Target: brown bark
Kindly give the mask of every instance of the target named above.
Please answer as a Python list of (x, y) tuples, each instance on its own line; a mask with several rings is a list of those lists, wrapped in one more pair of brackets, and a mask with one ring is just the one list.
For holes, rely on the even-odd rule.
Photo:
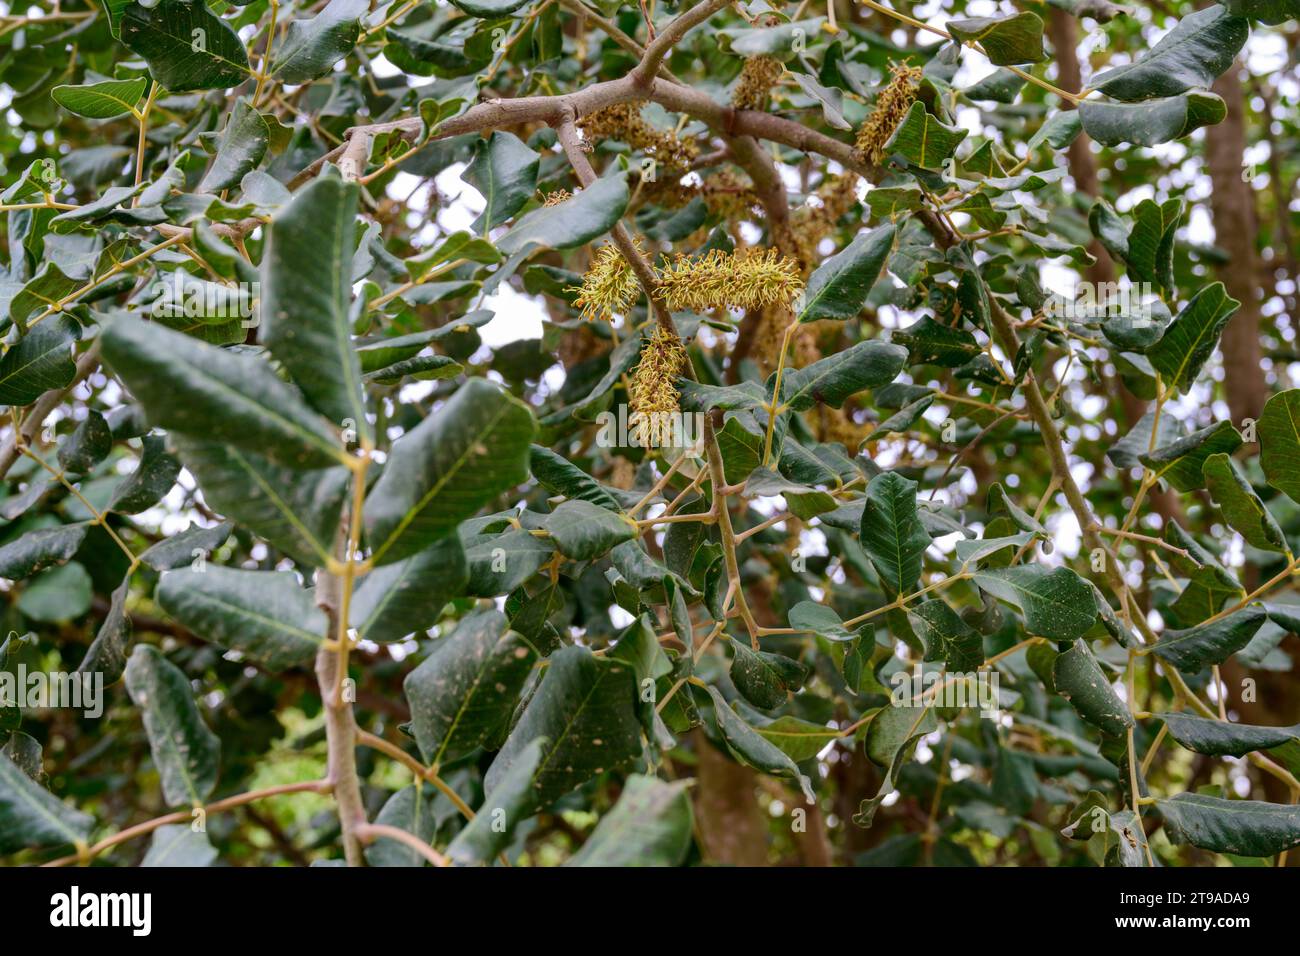
[(737, 763), (716, 749), (698, 730), (694, 735), (698, 780), (695, 805), (704, 856), (710, 862), (740, 866), (763, 866), (767, 864), (768, 825), (756, 797), (756, 783), (754, 771)]
[(1251, 183), (1243, 181), (1242, 166), (1246, 140), (1245, 100), (1238, 61), (1213, 84), (1213, 91), (1227, 103), (1227, 115), (1223, 122), (1206, 130), (1206, 160), (1212, 183), (1211, 208), (1217, 244), (1228, 255), (1228, 261), (1217, 272), (1229, 294), (1243, 304), (1224, 329), (1220, 344), (1224, 366), (1224, 389), (1233, 421), (1239, 426), (1244, 418), (1258, 418), (1269, 393), (1261, 364), (1262, 355), (1259, 337), (1261, 314), (1257, 293), (1258, 262), (1255, 247), (1258, 225)]

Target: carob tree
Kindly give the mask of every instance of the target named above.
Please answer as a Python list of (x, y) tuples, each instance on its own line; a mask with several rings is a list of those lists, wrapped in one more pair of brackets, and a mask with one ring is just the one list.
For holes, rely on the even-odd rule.
[[(1285, 854), (1300, 841), (1300, 727), (1287, 725), (1300, 527), (1300, 390), (1289, 388), (1295, 337), (1295, 46), (1251, 39), (1295, 36), (1296, 0), (1161, 4), (1159, 14), (1097, 2), (942, 4), (920, 19), (883, 3), (761, 4), (533, 0), (71, 1), (9, 9), (0, 21), (3, 193), (0, 561), (8, 633), (0, 651), (0, 849), (11, 862), (460, 864), (905, 863), (1197, 864)], [(1206, 242), (1207, 177), (1220, 249)]]

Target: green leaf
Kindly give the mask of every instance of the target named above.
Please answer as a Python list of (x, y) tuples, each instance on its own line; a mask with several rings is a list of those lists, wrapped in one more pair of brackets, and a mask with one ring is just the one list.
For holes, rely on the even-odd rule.
[[(427, 845), (431, 845), (436, 834), (437, 819), (433, 811), (432, 800), (427, 797), (422, 781), (417, 780), (414, 784), (400, 789), (389, 798), (374, 821), (378, 824), (397, 827), (417, 837)], [(376, 867), (423, 867), (427, 861), (418, 852), (400, 841), (381, 837), (365, 849), (366, 865)]]
[(126, 6), (122, 13), (119, 28), (122, 42), (146, 61), (154, 80), (173, 93), (228, 88), (243, 82), (251, 73), (245, 47), (231, 26), (208, 9), (204, 0), (162, 0), (157, 4), (147, 7), (137, 2)]
[(1083, 640), (1076, 640), (1071, 648), (1058, 656), (1055, 661), (1052, 674), (1056, 692), (1070, 703), (1082, 718), (1112, 736), (1122, 736), (1134, 723), (1132, 715), (1113, 689), (1089, 647)]
[(195, 832), (190, 823), (164, 825), (154, 831), (150, 847), (139, 866), (146, 867), (209, 867), (217, 860), (218, 854), (204, 832)]
[(209, 441), (219, 441), (269, 457), (281, 465), (298, 468), (321, 467), (348, 460), (342, 444), (292, 387), (278, 378), (265, 361), (204, 344), (188, 336), (133, 318), (121, 317), (110, 323), (100, 336), (104, 358), (142, 404), (152, 422), (171, 431)]
[(804, 411), (819, 403), (839, 409), (848, 397), (866, 389), (875, 388), (893, 381), (901, 371), (907, 359), (907, 350), (901, 346), (872, 338), (799, 369), (789, 370), (781, 383), (785, 406), (795, 411)]
[(1201, 794), (1182, 792), (1169, 799), (1157, 800), (1157, 807), (1164, 817), (1171, 840), (1176, 843), (1187, 843), (1210, 851), (1248, 857), (1272, 856), (1300, 845), (1300, 807), (1268, 803), (1254, 800), (1228, 800)]
[(947, 126), (928, 111), (920, 100), (914, 102), (903, 120), (898, 126), (884, 146), (884, 154), (900, 154), (911, 163), (926, 169), (940, 170), (953, 155), (958, 145), (969, 134), (966, 129)]
[(70, 562), (42, 572), (29, 582), (17, 600), (17, 608), (24, 615), (34, 621), (50, 624), (55, 624), (73, 620), (90, 610), (93, 593), (92, 581), (85, 567), (78, 562)]
[(106, 119), (132, 112), (148, 85), (148, 80), (143, 77), (125, 80), (107, 80), (90, 84), (57, 86), (50, 92), (53, 99), (66, 109), (80, 116), (97, 119)]
[(540, 161), (540, 156), (511, 133), (496, 130), (485, 140), (480, 138), (476, 143), (473, 158), (460, 177), (480, 192), (485, 200), (484, 210), (471, 226), (476, 233), (485, 234), (518, 212), (535, 192)]
[(620, 543), (634, 539), (638, 533), (636, 523), (622, 513), (615, 513), (585, 500), (570, 500), (561, 503), (546, 519), (542, 526), (550, 535), (560, 553), (576, 561), (590, 561), (603, 555)]
[(528, 745), (541, 736), (548, 741), (535, 771), (529, 774), (530, 792), (522, 804), (524, 816), (548, 806), (561, 796), (601, 774), (625, 769), (640, 757), (642, 729), (637, 710), (638, 691), (633, 668), (621, 661), (596, 658), (585, 647), (569, 646), (552, 655), (545, 676), (486, 775), (484, 784), (490, 792), (511, 775)]
[(1022, 12), (1009, 16), (948, 20), (947, 27), (955, 37), (963, 41), (979, 43), (993, 65), (1002, 66), (1039, 62), (1045, 59), (1042, 40), (1044, 23), (1036, 13)]
[(56, 315), (32, 329), (0, 358), (0, 405), (24, 406), (36, 401), (47, 390), (64, 388), (71, 383), (77, 373), (72, 351), (79, 336), (79, 326), (67, 315)]
[(787, 715), (783, 715), (772, 721), (755, 726), (757, 733), (784, 752), (797, 763), (812, 759), (832, 741), (841, 737), (838, 730)]
[(1078, 112), (1084, 131), (1101, 145), (1116, 146), (1126, 143), (1142, 146), (1152, 146), (1178, 139), (1201, 127), (1220, 123), (1226, 115), (1226, 104), (1216, 94), (1202, 91), (1193, 91), (1176, 96), (1137, 103), (1119, 103), (1089, 99), (1079, 102)]
[(139, 643), (132, 653), (125, 670), (125, 683), (132, 700), (141, 711), (155, 767), (159, 773), (165, 799), (169, 806), (201, 806), (211, 794), (216, 785), (220, 760), (221, 742), (204, 723), (196, 705), (189, 679), (154, 646)]
[(433, 626), (448, 601), (463, 594), (468, 580), (468, 568), (460, 538), (451, 535), (411, 558), (379, 567), (363, 578), (353, 595), (350, 611), (350, 622), (362, 638), (379, 643), (389, 643)]
[(67, 473), (74, 475), (85, 475), (107, 457), (112, 449), (113, 436), (103, 415), (94, 409), (88, 409), (86, 417), (60, 446), (57, 455), (59, 466)]
[(86, 841), (94, 824), (93, 818), (65, 804), (27, 776), (8, 756), (0, 754), (0, 853), (8, 854), (24, 848), (63, 846)]
[(889, 594), (895, 596), (907, 594), (914, 590), (922, 571), (924, 553), (931, 543), (931, 538), (919, 518), (916, 503), (917, 483), (891, 471), (875, 476), (867, 486), (859, 535), (863, 548)]
[(196, 635), (229, 650), (238, 651), (272, 672), (310, 663), (324, 639), (329, 620), (315, 602), (313, 591), (302, 588), (293, 572), (237, 570), (205, 564), (203, 570), (179, 569), (162, 573), (155, 597), (160, 607)]
[(1264, 505), (1234, 460), (1226, 454), (1218, 453), (1207, 458), (1203, 466), (1203, 474), (1211, 497), (1220, 508), (1229, 525), (1243, 536), (1249, 544), (1262, 550), (1285, 553), (1288, 544), (1280, 527)]
[(611, 170), (573, 197), (555, 205), (536, 208), (521, 218), (497, 244), (501, 252), (508, 256), (536, 247), (559, 249), (568, 249), (585, 244), (609, 231), (618, 221), (627, 207), (629, 195), (625, 173), (612, 164)]
[(926, 649), (924, 660), (934, 662), (944, 662), (951, 673), (974, 672), (984, 661), (983, 643), (981, 634), (971, 627), (950, 607), (941, 599), (923, 601), (907, 610), (908, 620), (917, 636), (923, 641)]
[(856, 639), (858, 634), (847, 629), (839, 617), (832, 608), (810, 601), (801, 601), (789, 610), (788, 617), (790, 626), (799, 630), (814, 633), (833, 642), (848, 642)]
[(1220, 664), (1249, 643), (1266, 619), (1266, 611), (1261, 605), (1253, 604), (1215, 621), (1184, 630), (1167, 630), (1151, 649), (1153, 653), (1187, 673), (1194, 673), (1212, 664)]
[(790, 779), (798, 783), (808, 803), (816, 802), (809, 780), (787, 754), (762, 736), (742, 719), (713, 686), (708, 686), (707, 690), (713, 701), (718, 730), (728, 750), (736, 760), (758, 771)]
[(966, 364), (981, 354), (982, 350), (973, 334), (966, 330), (945, 325), (930, 317), (926, 316), (904, 329), (893, 331), (891, 341), (909, 349), (909, 363), (914, 364), (934, 364), (955, 368)]
[(580, 850), (564, 865), (582, 867), (674, 867), (683, 862), (692, 842), (693, 815), (685, 781), (665, 782), (653, 777), (633, 775), (628, 777), (618, 801), (600, 821)]
[(457, 525), (501, 492), (528, 479), (528, 455), (535, 428), (530, 409), (498, 387), (478, 378), (464, 384), (442, 408), (429, 416), (394, 444), (382, 474), (366, 498), (364, 517), (375, 564), (389, 563), (414, 554), (455, 531)]
[(852, 319), (860, 313), (893, 248), (897, 231), (891, 222), (870, 231), (857, 234), (851, 243), (839, 252), (822, 262), (809, 278), (804, 294), (804, 305), (799, 314), (799, 322), (810, 322), (825, 319)]
[(1176, 95), (1188, 90), (1208, 88), (1220, 74), (1229, 68), (1250, 34), (1247, 19), (1234, 15), (1222, 6), (1211, 5), (1184, 17), (1153, 47), (1137, 58), (1135, 62), (1104, 72), (1091, 83), (1091, 87), (1119, 100), (1132, 102)]
[(1295, 501), (1300, 502), (1300, 389), (1290, 389), (1274, 395), (1267, 401), (1258, 424), (1258, 434), (1260, 446), (1260, 463), (1269, 484)]
[(214, 193), (237, 186), (246, 174), (257, 167), (266, 153), (269, 145), (269, 130), (266, 120), (242, 97), (236, 103), (217, 141), (215, 157), (198, 188), (201, 192)]
[(360, 31), (360, 20), (369, 10), (368, 0), (331, 0), (324, 9), (309, 19), (298, 19), (291, 22), (283, 39), (277, 46), (271, 69), (271, 74), (285, 84), (298, 85), (325, 75), (356, 46)]
[(209, 527), (191, 526), (150, 546), (139, 556), (142, 563), (158, 571), (169, 570), (189, 564), (199, 558), (201, 554), (205, 559), (228, 539), (234, 528), (234, 523), (228, 521)]
[(1158, 447), (1153, 452), (1139, 456), (1140, 461), (1159, 478), (1164, 478), (1181, 491), (1190, 491), (1205, 487), (1204, 464), (1213, 454), (1224, 453), (1230, 454), (1241, 446), (1241, 436), (1229, 421), (1219, 421), (1213, 425), (1164, 446)]
[(359, 358), (352, 344), (349, 316), (354, 227), (360, 187), (333, 177), (320, 177), (299, 191), (272, 221), (262, 264), (262, 338), (274, 356), (283, 363), (314, 407), (340, 427), (346, 422), (361, 435), (368, 435), (370, 426), (366, 418)]
[(283, 467), (256, 453), (217, 443), (173, 437), (186, 467), (195, 475), (210, 509), (235, 520), (307, 568), (327, 565), (351, 481), (351, 473), (343, 466), (305, 471)]
[(508, 769), (491, 785), (483, 803), (473, 819), (461, 831), (448, 848), (447, 855), (454, 862), (465, 866), (489, 861), (507, 847), (516, 826), (535, 812), (535, 777), (544, 758), (549, 742), (544, 738), (538, 738), (521, 747)]
[(1072, 641), (1086, 633), (1096, 622), (1098, 614), (1094, 597), (1087, 585), (1073, 570), (1064, 567), (1050, 568), (1034, 564), (978, 571), (973, 574), (975, 584), (996, 597), (1017, 607), (1022, 611), (1026, 630), (1031, 634), (1058, 641)]
[(0, 547), (0, 578), (20, 580), (53, 565), (69, 560), (80, 549), (89, 527), (85, 522), (29, 531)]
[(412, 731), (425, 760), (435, 766), (458, 758), (491, 741), (509, 720), (520, 691), (537, 656), (522, 636), (508, 629), (504, 614), (493, 609), (471, 613), (462, 619), (451, 636), (435, 642), (432, 654), (407, 676), (403, 686), (412, 713)]
[(939, 725), (932, 707), (886, 706), (875, 715), (867, 726), (865, 741), (865, 753), (875, 763), (887, 770), (877, 795), (861, 801), (859, 811), (853, 818), (854, 823), (863, 827), (871, 827), (876, 812), (883, 801), (893, 791), (900, 770), (919, 740), (937, 730)]
[(508, 15), (526, 5), (532, 0), (454, 0), (454, 5), (460, 9), (473, 16), (485, 19), (497, 19)]
[(1280, 24), (1290, 19), (1300, 19), (1300, 4), (1295, 0), (1221, 0), (1230, 12), (1271, 25)]
[(79, 674), (102, 674), (105, 685), (115, 683), (122, 675), (127, 662), (126, 650), (132, 634), (132, 623), (125, 606), (130, 582), (129, 575), (112, 593), (108, 610), (94, 640), (76, 669)]
[(1195, 752), (1208, 755), (1242, 757), (1253, 751), (1270, 752), (1295, 773), (1300, 767), (1300, 725), (1285, 727), (1273, 727), (1242, 724), (1206, 718), (1184, 713), (1166, 713), (1154, 715), (1165, 722), (1169, 733), (1179, 744)]
[(1161, 375), (1165, 386), (1183, 392), (1190, 387), (1213, 352), (1228, 321), (1240, 306), (1240, 302), (1228, 296), (1222, 283), (1216, 282), (1198, 291), (1165, 331), (1161, 338), (1146, 353), (1152, 364)]
[(154, 506), (173, 488), (181, 469), (181, 464), (176, 458), (166, 452), (166, 441), (162, 436), (147, 435), (142, 440), (143, 445), (141, 458), (134, 472), (115, 488), (106, 510), (128, 515), (134, 515)]
[(533, 445), (530, 449), (530, 471), (541, 485), (555, 494), (586, 501), (613, 512), (620, 512), (622, 508), (616, 498), (591, 476), (554, 451), (539, 445)]
[(739, 692), (753, 705), (762, 709), (774, 709), (786, 703), (790, 693), (797, 691), (808, 677), (809, 670), (798, 662), (778, 654), (752, 650), (742, 641), (731, 641), (733, 656), (729, 676)]

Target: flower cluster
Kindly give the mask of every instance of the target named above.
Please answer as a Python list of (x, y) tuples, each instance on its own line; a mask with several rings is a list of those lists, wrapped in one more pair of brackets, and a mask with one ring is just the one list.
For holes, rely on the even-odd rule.
[(566, 289), (579, 293), (573, 304), (580, 309), (583, 318), (588, 321), (602, 320), (609, 321), (615, 315), (625, 315), (638, 295), (638, 282), (630, 264), (612, 243), (601, 247), (597, 252), (580, 286)]
[(632, 413), (629, 417), (629, 425), (636, 429), (639, 442), (648, 447), (666, 446), (673, 442), (672, 423), (678, 410), (679, 392), (675, 384), (687, 362), (686, 352), (680, 340), (675, 334), (656, 324), (648, 342), (644, 348), (630, 383), (629, 404)]
[(766, 56), (759, 56), (746, 59), (736, 86), (732, 94), (732, 105), (738, 109), (762, 110), (766, 107), (769, 94), (772, 88), (780, 79), (784, 71), (783, 64), (774, 58)]
[(878, 94), (873, 111), (860, 128), (856, 140), (856, 147), (876, 166), (885, 160), (884, 148), (915, 100), (922, 72), (919, 68), (896, 64), (891, 68), (892, 78), (889, 84)]
[(723, 307), (742, 309), (759, 308), (775, 304), (788, 305), (803, 288), (798, 263), (774, 250), (749, 249), (730, 254), (716, 249), (701, 257), (678, 255), (671, 264), (660, 271), (656, 294), (670, 310), (706, 310)]
[(670, 169), (687, 170), (698, 155), (698, 148), (693, 140), (681, 140), (672, 132), (658, 129), (650, 124), (641, 116), (640, 107), (633, 104), (621, 103), (597, 110), (579, 119), (578, 124), (587, 140), (614, 139), (627, 143), (633, 150), (640, 150), (651, 156)]

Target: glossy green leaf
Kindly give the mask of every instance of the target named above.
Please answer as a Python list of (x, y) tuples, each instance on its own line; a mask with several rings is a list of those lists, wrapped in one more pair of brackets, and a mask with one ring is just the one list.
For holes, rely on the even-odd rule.
[(922, 102), (916, 101), (883, 147), (885, 154), (901, 154), (907, 161), (926, 169), (941, 170), (947, 161), (953, 157), (957, 147), (968, 134), (967, 130), (946, 125), (926, 110)]
[(266, 153), (269, 145), (269, 130), (266, 120), (243, 98), (236, 103), (217, 141), (215, 157), (199, 186), (200, 191), (214, 193), (237, 186), (246, 174), (257, 167)]
[(1207, 795), (1183, 792), (1169, 799), (1157, 799), (1157, 807), (1165, 820), (1172, 841), (1179, 843), (1188, 843), (1206, 850), (1239, 856), (1258, 857), (1272, 856), (1300, 845), (1300, 807), (1249, 800), (1227, 800)]
[(0, 405), (24, 406), (32, 403), (48, 390), (62, 388), (71, 383), (76, 373), (73, 350), (79, 335), (79, 326), (69, 317), (59, 314), (33, 328), (0, 358)]
[(250, 76), (248, 56), (242, 42), (228, 23), (211, 12), (202, 0), (162, 0), (151, 6), (131, 2), (122, 12), (119, 29), (122, 42), (147, 62), (153, 79), (168, 90), (175, 93), (199, 90), (224, 89), (237, 85)]
[(596, 659), (588, 649), (572, 645), (552, 655), (543, 680), (487, 772), (485, 784), (490, 793), (509, 777), (531, 742), (542, 736), (548, 741), (535, 771), (529, 774), (529, 794), (522, 802), (525, 816), (552, 804), (557, 798), (601, 774), (626, 769), (641, 755), (641, 726), (637, 712), (638, 689), (632, 667), (620, 661)]
[(922, 568), (924, 555), (932, 540), (919, 518), (916, 505), (917, 483), (894, 472), (885, 472), (873, 478), (867, 487), (860, 529), (860, 540), (863, 548), (888, 592), (893, 596), (908, 594), (916, 588)]
[(893, 381), (901, 371), (907, 358), (907, 350), (900, 346), (875, 339), (860, 343), (801, 368), (790, 370), (783, 377), (782, 388), (785, 403), (791, 410), (802, 411), (820, 403), (839, 409), (847, 398), (866, 389), (875, 388)]
[(1270, 485), (1284, 493), (1294, 501), (1300, 502), (1300, 389), (1290, 389), (1274, 395), (1267, 401), (1257, 426), (1260, 446), (1260, 464)]
[(485, 202), (484, 210), (472, 225), (473, 231), (483, 234), (499, 225), (518, 212), (535, 192), (541, 157), (512, 134), (502, 131), (495, 131), (487, 139), (476, 142), (473, 158), (461, 177), (481, 193)]
[(461, 595), (468, 581), (468, 569), (462, 545), (458, 537), (452, 536), (441, 540), (413, 557), (379, 567), (363, 578), (355, 590), (350, 607), (350, 623), (362, 638), (380, 643), (397, 641), (412, 633), (425, 630), (435, 624), (442, 610), (449, 600)]
[(399, 560), (454, 532), (457, 525), (499, 493), (527, 479), (528, 452), (535, 432), (532, 414), (528, 407), (495, 385), (477, 378), (463, 385), (448, 402), (395, 442), (382, 474), (366, 498), (364, 516), (376, 565)]
[(1207, 458), (1203, 466), (1203, 472), (1210, 495), (1219, 506), (1228, 524), (1245, 538), (1248, 543), (1261, 550), (1286, 553), (1287, 543), (1281, 528), (1266, 508), (1234, 460), (1226, 454), (1218, 453)]
[(86, 841), (94, 824), (93, 818), (67, 805), (31, 779), (7, 756), (0, 755), (0, 853), (10, 853), (25, 847), (54, 847)]
[(315, 408), (340, 427), (349, 427), (361, 435), (369, 435), (358, 356), (352, 345), (349, 312), (351, 300), (351, 264), (359, 188), (334, 177), (320, 177), (304, 188), (273, 219), (262, 264), (262, 338), (275, 357), (283, 363)]
[(635, 523), (625, 515), (613, 512), (583, 499), (564, 501), (547, 518), (543, 524), (561, 554), (578, 561), (590, 561), (607, 553), (618, 544), (634, 539), (639, 532)]
[(629, 198), (626, 174), (615, 167), (604, 176), (598, 179), (573, 197), (555, 205), (536, 208), (518, 220), (506, 235), (499, 240), (498, 247), (507, 256), (532, 248), (568, 249), (587, 243), (609, 231), (626, 209)]
[(106, 80), (89, 84), (55, 86), (50, 95), (64, 108), (80, 116), (96, 119), (106, 119), (133, 112), (149, 82), (143, 77), (123, 80)]
[(356, 45), (360, 32), (360, 21), (370, 9), (367, 0), (331, 0), (328, 4), (313, 17), (293, 20), (283, 38), (277, 45), (271, 67), (272, 75), (287, 84), (301, 84), (327, 74), (335, 64), (349, 54)]
[(799, 316), (800, 323), (825, 319), (851, 319), (860, 313), (894, 246), (897, 230), (891, 222), (867, 232), (860, 232), (844, 249), (822, 262), (809, 278)]
[(1153, 653), (1187, 673), (1194, 673), (1209, 665), (1220, 664), (1249, 643), (1266, 619), (1266, 612), (1262, 606), (1255, 604), (1236, 611), (1218, 620), (1182, 630), (1166, 630), (1159, 640), (1151, 649)]
[(976, 585), (998, 598), (1018, 607), (1023, 615), (1026, 630), (1031, 634), (1059, 641), (1072, 641), (1086, 633), (1096, 622), (1098, 614), (1093, 596), (1086, 584), (1073, 570), (1064, 567), (1048, 568), (1035, 563), (1000, 569), (992, 569), (974, 572), (973, 579)]
[(228, 650), (237, 651), (274, 672), (309, 663), (325, 638), (328, 622), (324, 612), (316, 606), (313, 592), (303, 588), (292, 572), (248, 571), (205, 565), (202, 570), (182, 569), (167, 571), (161, 575), (155, 598), (162, 609), (195, 634)]
[(1193, 91), (1166, 98), (1150, 100), (1139, 103), (1122, 103), (1090, 99), (1080, 101), (1078, 111), (1085, 133), (1103, 145), (1116, 146), (1128, 143), (1140, 146), (1153, 146), (1180, 138), (1203, 126), (1214, 125), (1222, 121), (1226, 114), (1225, 102), (1214, 93)]
[(514, 704), (535, 660), (536, 654), (521, 635), (509, 629), (504, 615), (495, 609), (475, 612), (463, 618), (451, 635), (435, 643), (432, 654), (407, 676), (403, 686), (412, 713), (412, 730), (425, 760), (436, 766), (464, 755), (488, 742), (511, 717)]
[(691, 805), (685, 781), (666, 782), (653, 777), (633, 775), (627, 778), (619, 800), (600, 822), (582, 847), (565, 865), (600, 867), (624, 866), (637, 867), (672, 867), (682, 864), (693, 838)]
[(472, 820), (460, 832), (447, 850), (448, 857), (458, 864), (467, 865), (488, 862), (507, 846), (517, 825), (535, 813), (537, 783), (535, 779), (546, 756), (549, 742), (546, 738), (537, 738), (522, 746), (514, 757), (510, 766), (491, 784), (483, 803)]
[(1249, 35), (1248, 22), (1242, 17), (1234, 15), (1222, 6), (1213, 4), (1185, 16), (1157, 43), (1130, 64), (1106, 71), (1092, 80), (1091, 87), (1119, 100), (1133, 102), (1176, 95), (1188, 90), (1208, 88), (1231, 64)]
[(963, 41), (979, 43), (991, 63), (1000, 66), (1041, 62), (1045, 57), (1042, 40), (1044, 27), (1042, 19), (1033, 12), (1022, 12), (1010, 16), (994, 17), (981, 17), (948, 21), (947, 28), (957, 38)]
[(1300, 768), (1300, 725), (1277, 727), (1251, 725), (1207, 718), (1185, 713), (1166, 713), (1155, 715), (1165, 722), (1169, 733), (1179, 744), (1195, 752), (1212, 756), (1227, 756), (1242, 757), (1251, 752), (1269, 752), (1294, 772)]
[(941, 599), (922, 601), (908, 609), (907, 616), (916, 635), (921, 638), (926, 648), (925, 661), (944, 662), (949, 672), (956, 673), (974, 672), (984, 661), (984, 654), (982, 636), (965, 622), (957, 613)]
[(809, 780), (786, 753), (763, 737), (743, 720), (714, 687), (710, 686), (706, 689), (712, 699), (719, 733), (728, 750), (738, 761), (756, 770), (796, 781), (808, 803), (814, 802), (815, 797)]
[(1122, 735), (1135, 724), (1132, 715), (1118, 696), (1106, 677), (1092, 652), (1084, 641), (1078, 639), (1071, 648), (1057, 657), (1053, 669), (1053, 681), (1056, 692), (1069, 701), (1082, 718), (1113, 737)]
[(147, 411), (151, 421), (171, 431), (206, 441), (218, 441), (268, 457), (282, 465), (299, 468), (322, 467), (347, 459), (341, 443), (323, 419), (312, 411), (292, 387), (276, 376), (264, 360), (203, 344), (185, 335), (132, 318), (118, 318), (100, 335), (104, 357)]
[(125, 668), (125, 683), (132, 700), (141, 711), (155, 767), (159, 772), (164, 796), (169, 806), (202, 806), (216, 786), (220, 760), (221, 742), (206, 725), (199, 713), (189, 679), (153, 645), (138, 644), (132, 653)]
[(1216, 282), (1200, 290), (1179, 313), (1158, 342), (1146, 351), (1147, 356), (1161, 376), (1166, 387), (1184, 392), (1198, 376), (1206, 361), (1213, 352), (1228, 321), (1240, 306), (1240, 302), (1228, 296), (1222, 283)]

